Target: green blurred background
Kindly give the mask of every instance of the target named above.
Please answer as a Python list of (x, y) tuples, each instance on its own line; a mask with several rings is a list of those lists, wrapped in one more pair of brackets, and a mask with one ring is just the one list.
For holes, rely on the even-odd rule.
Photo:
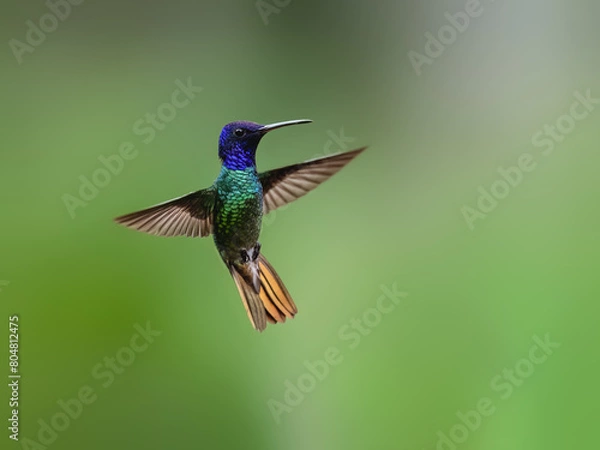
[[(600, 111), (593, 111), (546, 157), (531, 137), (569, 111), (576, 91), (600, 97), (599, 3), (591, 1), (481, 1), (482, 12), (418, 77), (408, 57), (409, 50), (424, 53), (427, 32), (435, 33), (449, 23), (444, 14), (465, 10), (465, 1), (302, 2), (266, 1), (262, 18), (254, 2), (84, 1), (19, 64), (8, 43), (10, 39), (26, 40), (27, 20), (37, 22), (49, 10), (42, 1), (18, 2), (4, 2), (1, 30), (5, 45), (2, 55), (3, 148), (0, 154), (2, 221), (0, 272), (3, 339), (8, 339), (8, 315), (19, 314), (21, 339), (20, 437), (38, 441), (39, 419), (48, 423), (61, 410), (56, 401), (74, 398), (83, 386), (91, 386), (97, 396), (47, 449), (365, 449), (556, 449), (598, 446), (594, 429), (600, 415), (598, 339), (598, 228), (598, 138)], [(211, 240), (163, 239), (127, 230), (112, 223), (111, 218), (207, 186), (218, 173), (217, 136), (225, 122), (242, 119), (265, 122), (311, 117), (315, 124), (281, 130), (265, 138), (258, 151), (259, 169), (271, 168), (366, 144), (370, 149), (314, 193), (269, 218), (261, 236), (263, 249), (292, 292), (300, 311), (295, 319), (259, 334), (251, 328), (229, 275), (216, 254)], [(498, 167), (514, 166), (523, 153), (532, 154), (537, 166), (471, 231), (460, 209), (476, 206), (480, 185), (487, 189), (499, 178)], [(133, 142), (139, 154), (71, 218), (62, 197), (79, 194), (80, 176), (90, 178), (102, 165), (97, 158), (116, 154), (122, 142)], [(303, 362), (322, 359), (330, 346), (339, 349), (343, 359), (302, 401), (275, 419), (268, 400), (284, 402), (285, 385), (308, 373)], [(170, 99), (178, 81), (189, 79), (204, 89), (146, 145), (131, 127)], [(382, 287), (395, 285), (409, 296), (352, 349), (338, 333), (376, 303)], [(547, 335), (562, 345), (505, 399), (489, 383), (527, 357), (535, 336)], [(105, 388), (92, 369), (107, 357), (114, 357), (147, 322), (163, 333)], [(459, 444), (439, 443), (460, 421), (455, 414), (474, 409), (481, 398), (490, 398), (497, 409)], [(2, 435), (0, 448), (42, 448), (14, 442)], [(9, 418), (8, 387), (3, 388), (2, 412)], [(341, 129), (348, 142), (327, 144)], [(9, 358), (2, 344), (2, 362)]]

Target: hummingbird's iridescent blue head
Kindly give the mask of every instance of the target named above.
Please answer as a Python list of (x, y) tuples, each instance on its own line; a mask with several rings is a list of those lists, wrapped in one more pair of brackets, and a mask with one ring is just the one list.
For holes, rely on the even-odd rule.
[(255, 158), (257, 147), (261, 139), (266, 133), (275, 129), (291, 125), (307, 123), (313, 122), (310, 120), (292, 120), (294, 121), (281, 122), (268, 125), (263, 125), (247, 121), (238, 121), (227, 124), (222, 130), (219, 140), (219, 156), (226, 168), (233, 170), (243, 170), (249, 167), (255, 166)]

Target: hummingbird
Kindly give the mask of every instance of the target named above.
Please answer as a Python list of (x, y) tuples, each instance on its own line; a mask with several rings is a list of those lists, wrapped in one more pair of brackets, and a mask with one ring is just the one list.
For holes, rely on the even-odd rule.
[(116, 222), (136, 230), (159, 236), (175, 236), (204, 237), (212, 235), (217, 251), (232, 276), (252, 326), (259, 331), (263, 331), (268, 323), (280, 323), (295, 316), (297, 308), (291, 296), (277, 273), (261, 252), (259, 238), (263, 216), (274, 210), (303, 196), (336, 173), (363, 151), (366, 147), (323, 157), (263, 172), (257, 172), (256, 153), (259, 142), (270, 131), (293, 125), (309, 123), (313, 121), (304, 119), (263, 125), (248, 121), (238, 121), (226, 124), (219, 135), (218, 154), (222, 164), (221, 171), (212, 186), (139, 211), (116, 218)]

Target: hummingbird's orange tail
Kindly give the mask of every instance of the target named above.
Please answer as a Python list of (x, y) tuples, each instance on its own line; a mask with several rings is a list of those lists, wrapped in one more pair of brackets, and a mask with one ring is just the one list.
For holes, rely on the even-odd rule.
[(230, 265), (230, 270), (251, 323), (256, 330), (262, 331), (266, 328), (267, 322), (274, 323), (285, 322), (286, 318), (293, 318), (297, 311), (295, 304), (286, 288), (274, 269), (261, 253), (256, 261), (252, 261), (241, 267)]

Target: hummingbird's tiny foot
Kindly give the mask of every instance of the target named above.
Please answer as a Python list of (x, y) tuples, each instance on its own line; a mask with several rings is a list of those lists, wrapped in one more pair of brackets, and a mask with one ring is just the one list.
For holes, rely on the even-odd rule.
[(247, 251), (244, 249), (243, 248), (240, 252), (241, 262), (243, 264), (247, 264), (245, 263), (249, 262), (250, 258)]
[(257, 242), (252, 255), (252, 260), (255, 261), (258, 257), (260, 253), (261, 248), (261, 244), (258, 242)]

